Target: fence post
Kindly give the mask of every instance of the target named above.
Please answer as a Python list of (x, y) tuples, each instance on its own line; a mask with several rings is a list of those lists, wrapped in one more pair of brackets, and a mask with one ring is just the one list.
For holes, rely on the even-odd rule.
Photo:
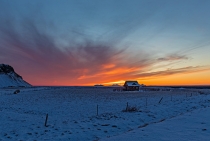
[(45, 125), (45, 127), (47, 127), (48, 115), (49, 114), (46, 114)]
[(159, 104), (160, 104), (163, 98), (163, 97), (159, 100)]

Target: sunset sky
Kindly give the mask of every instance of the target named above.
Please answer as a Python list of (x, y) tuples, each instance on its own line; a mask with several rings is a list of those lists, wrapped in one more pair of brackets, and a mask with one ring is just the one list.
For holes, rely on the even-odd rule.
[(38, 0), (34, 1), (22, 0), (0, 0), (0, 63), (8, 64), (14, 67), (15, 71), (23, 77), (23, 79), (33, 85), (70, 85), (68, 86), (101, 84), (110, 85), (117, 83), (121, 84), (126, 80), (138, 80), (140, 84), (151, 85), (210, 85), (210, 0), (102, 0)]

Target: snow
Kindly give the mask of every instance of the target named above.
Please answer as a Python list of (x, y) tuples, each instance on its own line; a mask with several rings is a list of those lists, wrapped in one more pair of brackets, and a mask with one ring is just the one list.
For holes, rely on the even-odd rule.
[[(204, 141), (209, 139), (210, 134), (209, 130), (210, 120), (209, 122), (210, 112), (210, 89), (186, 89), (172, 88), (168, 91), (155, 91), (153, 90), (136, 92), (120, 91), (113, 91), (114, 87), (32, 87), (28, 88), (18, 88), (21, 92), (17, 94), (12, 94), (17, 88), (0, 88), (0, 140), (57, 140), (87, 141), (100, 140), (104, 141), (123, 140), (146, 140), (200, 140)], [(136, 107), (138, 110), (131, 112), (126, 111), (127, 104), (129, 108)], [(44, 126), (47, 113), (48, 115), (47, 127)], [(97, 105), (98, 107), (98, 116), (97, 113)]]
[(210, 131), (210, 120), (209, 122), (210, 116), (210, 109), (208, 106), (208, 108), (196, 110), (177, 117), (165, 120), (164, 122), (160, 121), (159, 123), (155, 123), (148, 125), (147, 126), (143, 128), (139, 128), (124, 134), (110, 138), (100, 140), (102, 141), (129, 141), (127, 140), (137, 141), (141, 140), (142, 141), (190, 141), (209, 141), (210, 134), (209, 129)]
[(7, 73), (9, 74), (0, 73), (0, 88), (3, 87), (16, 87), (21, 86), (25, 87), (29, 87), (32, 86), (19, 77), (15, 76), (14, 73)]

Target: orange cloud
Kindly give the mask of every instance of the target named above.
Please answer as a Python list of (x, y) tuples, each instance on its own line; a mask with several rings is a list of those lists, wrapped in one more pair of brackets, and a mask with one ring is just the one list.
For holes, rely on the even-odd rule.
[[(0, 50), (1, 62), (12, 65), (19, 74), (23, 76), (24, 79), (33, 85), (87, 85), (102, 84), (121, 83), (125, 80), (135, 79), (146, 83), (147, 84), (154, 84), (155, 81), (157, 84), (168, 84), (169, 80), (164, 77), (175, 79), (174, 76), (188, 75), (193, 73), (197, 74), (202, 73), (205, 71), (209, 72), (209, 66), (187, 66), (180, 68), (164, 69), (178, 61), (187, 60), (189, 57), (185, 55), (180, 55), (175, 53), (161, 57), (157, 57), (152, 53), (148, 53), (144, 50), (135, 53), (125, 48), (121, 49), (114, 43), (97, 41), (93, 41), (84, 36), (85, 41), (78, 42), (74, 41), (70, 42), (66, 41), (68, 45), (62, 46), (55, 43), (55, 39), (44, 31), (39, 29), (33, 22), (27, 22), (23, 28), (25, 32), (22, 34), (15, 29), (12, 24), (1, 25), (0, 31), (1, 39)], [(170, 84), (176, 84), (179, 82), (170, 80)], [(162, 62), (167, 63), (163, 66), (157, 66)], [(197, 76), (195, 81), (199, 81), (199, 77)], [(156, 68), (161, 68), (161, 71), (157, 71)], [(161, 82), (156, 80), (163, 80)], [(209, 81), (205, 81), (206, 84)], [(205, 77), (209, 77), (209, 75)]]

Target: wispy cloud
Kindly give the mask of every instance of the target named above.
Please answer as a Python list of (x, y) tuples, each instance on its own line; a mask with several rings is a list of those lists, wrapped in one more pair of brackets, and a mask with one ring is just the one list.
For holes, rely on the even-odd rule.
[[(67, 46), (63, 46), (56, 44), (56, 39), (52, 36), (48, 34), (45, 30), (41, 30), (35, 23), (29, 20), (25, 20), (21, 27), (16, 27), (12, 21), (8, 21), (0, 25), (1, 37), (1, 43), (0, 47), (1, 51), (0, 53), (2, 62), (12, 64), (19, 71), (25, 76), (33, 83), (38, 84), (38, 80), (42, 84), (52, 84), (53, 81), (59, 82), (60, 84), (68, 82), (72, 84), (73, 82), (82, 84), (87, 82), (83, 82), (82, 80), (86, 79), (89, 81), (96, 81), (91, 79), (95, 76), (104, 77), (111, 75), (115, 73), (119, 73), (118, 70), (123, 74), (127, 71), (119, 68), (126, 66), (130, 68), (128, 71), (135, 67), (143, 66), (146, 65), (144, 60), (149, 60), (149, 57), (131, 57), (126, 54), (126, 48), (120, 49), (114, 46), (116, 44), (107, 43), (98, 41), (98, 42), (93, 41), (87, 37), (85, 37), (85, 40), (80, 42), (70, 42)], [(142, 65), (140, 64), (137, 66), (135, 62), (142, 62)]]
[[(158, 63), (167, 61), (171, 63), (178, 60), (187, 60), (189, 56), (175, 54), (171, 54), (164, 57), (156, 58), (152, 53), (148, 53), (145, 49), (135, 53), (129, 50), (129, 48), (123, 47), (119, 48), (116, 43), (119, 43), (124, 37), (114, 37), (119, 33), (113, 33), (112, 39), (111, 41), (93, 40), (84, 34), (81, 34), (77, 37), (83, 40), (78, 41), (74, 34), (74, 38), (69, 41), (64, 39), (65, 41), (65, 45), (59, 44), (57, 41), (57, 36), (48, 33), (43, 27), (49, 27), (44, 24), (40, 26), (32, 20), (28, 19), (16, 24), (16, 21), (8, 20), (0, 20), (0, 57), (0, 62), (11, 64), (23, 77), (31, 83), (37, 85), (80, 85), (111, 82), (128, 79), (137, 79), (177, 74), (182, 73), (191, 73), (205, 70), (208, 68), (202, 67), (188, 67), (153, 72), (148, 70)], [(51, 31), (55, 30), (52, 25)], [(124, 31), (126, 35), (128, 31)]]
[(176, 53), (172, 54), (171, 54), (167, 56), (156, 59), (159, 61), (177, 61), (182, 60), (186, 60), (189, 58), (185, 55), (174, 54)]
[(173, 69), (169, 69), (161, 71), (152, 72), (146, 73), (141, 73), (137, 75), (139, 78), (152, 77), (165, 76), (177, 74), (187, 74), (197, 72), (205, 71), (210, 70), (210, 68), (206, 66), (197, 66), (195, 67), (191, 66), (187, 66), (189, 67), (185, 67)]

